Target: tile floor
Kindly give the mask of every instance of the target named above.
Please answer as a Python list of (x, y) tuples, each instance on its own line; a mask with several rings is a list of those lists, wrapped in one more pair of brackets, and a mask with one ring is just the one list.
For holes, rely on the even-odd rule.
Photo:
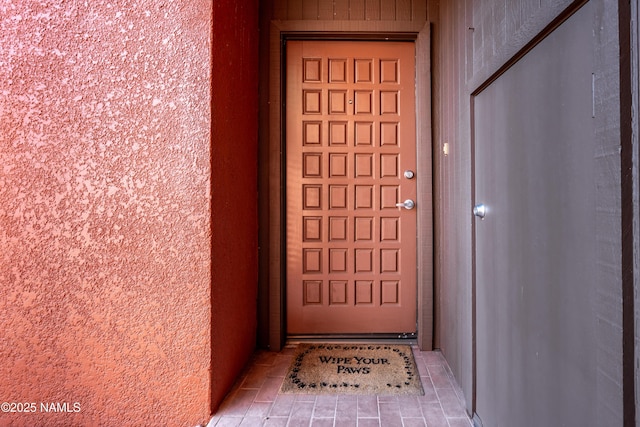
[(411, 427), (416, 426), (439, 427), (471, 427), (472, 423), (466, 413), (461, 391), (451, 374), (450, 368), (440, 352), (422, 352), (413, 345), (414, 356), (419, 369), (425, 396), (325, 395), (291, 395), (279, 394), (279, 390), (292, 358), (295, 346), (290, 345), (278, 353), (262, 351), (257, 352), (247, 368), (210, 422), (207, 427), (256, 426), (266, 426), (359, 427)]

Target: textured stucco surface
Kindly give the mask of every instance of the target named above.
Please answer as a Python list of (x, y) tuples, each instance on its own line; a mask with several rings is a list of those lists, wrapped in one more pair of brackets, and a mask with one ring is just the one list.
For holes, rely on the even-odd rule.
[[(0, 425), (196, 425), (209, 417), (211, 236), (210, 221), (210, 54), (211, 4), (208, 0), (164, 1), (93, 0), (89, 1), (4, 1), (0, 6), (0, 402), (36, 402), (38, 414), (0, 413)], [(82, 408), (78, 413), (40, 413), (40, 402), (76, 403)]]

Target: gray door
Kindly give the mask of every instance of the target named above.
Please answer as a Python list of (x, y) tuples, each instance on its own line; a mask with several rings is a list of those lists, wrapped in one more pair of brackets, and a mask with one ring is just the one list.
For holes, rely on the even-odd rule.
[(590, 2), (578, 11), (474, 99), (475, 177), (475, 202), (485, 204), (487, 209), (485, 219), (475, 218), (476, 304), (476, 413), (485, 426), (561, 426), (594, 425), (596, 404), (595, 275), (595, 193), (594, 160), (596, 156), (592, 98), (593, 44), (593, 7)]

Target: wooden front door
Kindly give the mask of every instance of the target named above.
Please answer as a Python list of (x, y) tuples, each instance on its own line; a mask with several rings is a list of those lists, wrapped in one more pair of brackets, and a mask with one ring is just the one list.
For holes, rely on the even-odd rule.
[[(415, 78), (415, 48), (412, 42), (288, 41), (286, 49), (286, 149), (287, 334), (395, 333), (416, 331), (416, 211), (421, 206), (409, 207), (416, 198), (416, 183), (419, 172), (416, 168)], [(409, 200), (405, 207), (396, 205)]]

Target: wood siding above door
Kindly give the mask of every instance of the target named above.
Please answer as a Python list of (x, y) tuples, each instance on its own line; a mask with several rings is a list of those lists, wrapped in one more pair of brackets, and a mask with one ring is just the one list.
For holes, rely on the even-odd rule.
[(330, 21), (334, 20), (349, 21), (410, 21), (425, 22), (427, 13), (427, 2), (423, 0), (334, 0), (330, 1), (324, 0), (274, 0), (274, 18), (282, 20), (313, 20)]

